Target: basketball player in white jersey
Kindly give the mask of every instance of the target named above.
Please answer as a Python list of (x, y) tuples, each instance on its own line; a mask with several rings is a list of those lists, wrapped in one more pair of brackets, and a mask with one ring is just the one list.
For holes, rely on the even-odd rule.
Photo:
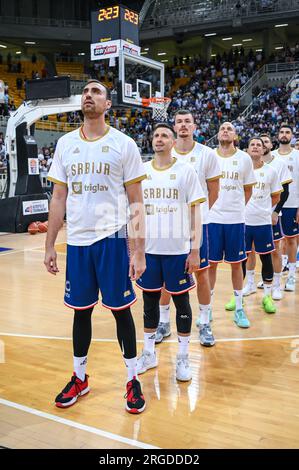
[[(206, 202), (202, 204), (202, 226), (203, 235), (200, 250), (200, 269), (194, 273), (196, 278), (197, 286), (197, 296), (199, 304), (199, 316), (197, 320), (200, 341), (203, 346), (213, 346), (215, 343), (210, 324), (212, 318), (211, 303), (211, 292), (208, 272), (209, 264), (208, 233), (208, 220), (209, 210), (218, 198), (219, 188), (219, 179), (221, 174), (217, 157), (211, 148), (193, 141), (193, 136), (196, 126), (191, 112), (183, 109), (176, 112), (174, 129), (177, 135), (176, 143), (172, 150), (172, 155), (179, 160), (190, 163), (194, 168), (198, 176), (201, 186), (204, 191), (206, 198)], [(156, 342), (161, 342), (163, 338), (170, 334), (170, 311), (169, 307), (170, 295), (163, 290), (160, 307), (160, 323), (158, 328)]]
[[(267, 313), (276, 313), (276, 307), (272, 299), (273, 266), (271, 253), (275, 251), (272, 226), (272, 208), (276, 206), (279, 201), (281, 193), (283, 189), (279, 179), (277, 171), (271, 166), (263, 162), (264, 146), (262, 139), (258, 137), (254, 137), (249, 140), (248, 147), (248, 153), (252, 159), (254, 168), (256, 183), (253, 187), (252, 195), (245, 209), (245, 230), (246, 252), (248, 254), (255, 253), (259, 254), (262, 265), (262, 274), (264, 293), (262, 304), (263, 309)], [(252, 270), (246, 266), (246, 261), (243, 262), (244, 274), (246, 269), (247, 280), (252, 274)], [(248, 289), (249, 279), (247, 284), (242, 293)]]
[[(286, 162), (272, 154), (271, 151), (273, 147), (270, 135), (265, 133), (260, 135), (264, 145), (264, 151), (263, 160), (265, 164), (269, 165), (276, 170), (280, 183), (283, 187), (283, 191), (280, 196), (280, 200), (272, 213), (272, 222), (273, 236), (275, 249), (272, 253), (272, 260), (274, 272), (272, 295), (273, 300), (282, 300), (281, 284), (282, 266), (281, 243), (283, 236), (280, 217), (282, 209), (289, 195), (289, 185), (292, 181), (292, 178)], [(256, 286), (254, 278), (256, 265), (254, 251), (248, 255), (247, 266), (247, 283), (243, 291), (243, 295), (249, 295), (256, 292)], [(260, 288), (263, 288), (263, 280), (256, 285)]]
[(293, 135), (292, 127), (286, 124), (282, 124), (279, 130), (278, 136), (279, 144), (279, 148), (273, 152), (273, 155), (280, 158), (286, 162), (290, 171), (293, 180), (289, 185), (289, 196), (282, 209), (282, 217), (281, 215), (282, 229), (284, 233), (289, 265), (289, 272), (285, 287), (285, 291), (295, 291), (295, 285), (296, 262), (297, 248), (297, 236), (299, 232), (299, 178), (299, 151), (291, 147), (291, 143)]
[(155, 351), (155, 337), (159, 321), (159, 302), (163, 286), (172, 297), (176, 307), (176, 319), (179, 348), (176, 363), (176, 378), (180, 381), (187, 381), (191, 379), (191, 372), (188, 355), (192, 320), (192, 314), (189, 299), (189, 290), (195, 287), (192, 275), (199, 267), (199, 249), (201, 233), (200, 212), (199, 204), (205, 201), (205, 197), (198, 180), (195, 170), (187, 163), (178, 160), (172, 156), (171, 152), (175, 139), (174, 131), (168, 124), (162, 123), (155, 126), (153, 136), (153, 148), (155, 153), (153, 160), (145, 164), (147, 179), (142, 183), (146, 212), (146, 269), (142, 276), (137, 280), (137, 284), (143, 291), (144, 313), (144, 347), (142, 355), (138, 360), (138, 374), (143, 373), (157, 366), (157, 359)]
[(225, 122), (220, 127), (218, 134), (219, 147), (215, 150), (222, 173), (219, 196), (209, 213), (209, 224), (210, 260), (211, 266), (209, 271), (211, 287), (214, 290), (218, 263), (225, 261), (231, 265), (232, 284), (234, 291), (234, 298), (224, 307), (228, 310), (235, 310), (234, 322), (241, 328), (248, 328), (250, 323), (243, 308), (242, 300), (243, 280), (242, 261), (246, 260), (245, 243), (245, 207), (252, 194), (252, 187), (256, 181), (252, 161), (249, 155), (235, 147), (237, 137), (235, 127), (229, 122)]
[(127, 199), (130, 205), (134, 204), (134, 212), (138, 213), (136, 222), (143, 228), (144, 216), (141, 182), (145, 177), (143, 164), (136, 144), (132, 139), (105, 123), (105, 113), (111, 106), (110, 91), (99, 80), (90, 80), (83, 89), (81, 103), (85, 121), (80, 128), (65, 135), (59, 139), (49, 174), (50, 181), (54, 182), (54, 190), (50, 208), (49, 223), (46, 243), (45, 266), (50, 273), (56, 275), (58, 271), (55, 241), (59, 230), (63, 223), (65, 212), (67, 216), (67, 264), (64, 302), (67, 306), (74, 310), (74, 321), (73, 326), (74, 372), (71, 380), (56, 398), (55, 402), (57, 407), (66, 408), (73, 405), (78, 398), (89, 393), (88, 376), (86, 372), (88, 350), (91, 342), (92, 328), (91, 318), (94, 306), (98, 303), (99, 289), (102, 295), (102, 305), (111, 310), (116, 322), (118, 340), (122, 351), (128, 374), (126, 400), (126, 410), (131, 413), (141, 413), (145, 407), (145, 402), (137, 376), (137, 359), (135, 325), (129, 307), (137, 300), (130, 280), (139, 277), (145, 269), (144, 234), (135, 232), (134, 251), (129, 267), (129, 261), (126, 227), (128, 222)]

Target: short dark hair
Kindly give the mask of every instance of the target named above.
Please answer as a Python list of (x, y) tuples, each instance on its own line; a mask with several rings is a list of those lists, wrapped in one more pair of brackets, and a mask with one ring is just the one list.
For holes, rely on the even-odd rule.
[(177, 111), (176, 112), (174, 116), (175, 119), (177, 115), (186, 115), (190, 114), (192, 116), (193, 120), (194, 120), (194, 119), (193, 115), (191, 111), (187, 109), (180, 109)]
[(290, 129), (293, 134), (293, 128), (288, 124), (281, 124), (280, 128), (279, 126), (279, 131), (280, 133), (281, 129), (285, 128)]
[(260, 138), (265, 137), (269, 138), (272, 143), (272, 138), (270, 134), (265, 132), (263, 134), (262, 132), (259, 136)]
[(153, 128), (153, 133), (159, 128), (164, 128), (169, 129), (172, 133), (174, 137), (176, 137), (175, 132), (172, 126), (165, 122), (160, 122), (162, 123), (156, 123)]
[(252, 137), (248, 140), (247, 147), (249, 147), (250, 142), (254, 140), (259, 140), (262, 144), (263, 147), (264, 145), (264, 144), (261, 138), (261, 136), (256, 136)]
[(107, 100), (111, 100), (111, 91), (104, 83), (97, 79), (89, 79), (84, 86), (83, 89), (83, 91), (86, 86), (87, 85), (91, 83), (97, 83), (101, 85), (106, 91), (106, 98)]

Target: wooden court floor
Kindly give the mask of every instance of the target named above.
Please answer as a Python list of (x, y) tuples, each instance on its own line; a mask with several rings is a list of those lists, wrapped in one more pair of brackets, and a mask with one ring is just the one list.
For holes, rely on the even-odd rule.
[[(285, 293), (284, 300), (277, 302), (278, 310), (275, 315), (265, 315), (260, 306), (262, 296), (261, 292), (246, 299), (246, 309), (252, 325), (249, 330), (240, 330), (232, 321), (232, 314), (223, 309), (231, 294), (230, 274), (228, 265), (220, 265), (215, 295), (213, 329), (217, 342), (215, 347), (209, 349), (200, 347), (197, 328), (193, 326), (190, 353), (193, 376), (191, 383), (178, 383), (175, 379), (175, 359), (177, 348), (173, 305), (172, 336), (158, 347), (159, 367), (140, 376), (148, 406), (143, 414), (136, 416), (126, 414), (124, 397), (126, 376), (115, 334), (115, 326), (111, 313), (100, 306), (95, 307), (93, 318), (93, 340), (90, 351), (88, 369), (91, 392), (71, 408), (59, 411), (53, 404), (54, 399), (72, 375), (72, 311), (63, 306), (65, 263), (65, 233), (62, 229), (57, 240), (58, 258), (60, 273), (55, 277), (48, 274), (43, 265), (44, 235), (14, 234), (0, 235), (0, 248), (13, 248), (9, 251), (0, 251), (0, 375), (0, 446), (12, 448), (75, 448), (120, 449), (149, 448), (299, 448), (299, 332), (298, 293)], [(139, 353), (142, 349), (142, 307), (140, 291), (136, 289), (139, 301), (132, 308), (136, 324)], [(193, 289), (191, 296), (194, 318), (197, 314), (196, 295)]]

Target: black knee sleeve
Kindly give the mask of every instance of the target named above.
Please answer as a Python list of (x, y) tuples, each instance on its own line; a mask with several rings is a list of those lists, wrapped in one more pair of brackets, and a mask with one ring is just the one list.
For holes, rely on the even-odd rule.
[(134, 321), (131, 312), (130, 308), (128, 308), (119, 311), (111, 310), (114, 317), (116, 321), (117, 335), (118, 341), (123, 354), (124, 358), (131, 359), (137, 356), (136, 341), (136, 334)]
[(272, 260), (271, 253), (266, 253), (268, 254), (264, 254), (260, 255), (260, 257), (262, 265), (262, 278), (264, 282), (268, 282), (269, 283), (273, 281), (273, 265)]
[(245, 260), (243, 260), (242, 263), (243, 279), (244, 280), (246, 276), (246, 271), (247, 259)]
[(85, 310), (74, 310), (73, 335), (73, 348), (75, 357), (82, 357), (87, 356), (88, 350), (91, 342), (92, 332), (92, 327), (91, 316), (93, 311), (93, 307)]
[(182, 294), (172, 296), (176, 309), (176, 318), (177, 332), (186, 334), (191, 332), (192, 318), (192, 312), (189, 300), (189, 293), (187, 292)]
[(143, 291), (144, 311), (144, 327), (148, 329), (157, 329), (159, 322), (160, 315), (159, 304), (160, 299), (161, 295), (161, 291), (155, 292), (149, 292)]

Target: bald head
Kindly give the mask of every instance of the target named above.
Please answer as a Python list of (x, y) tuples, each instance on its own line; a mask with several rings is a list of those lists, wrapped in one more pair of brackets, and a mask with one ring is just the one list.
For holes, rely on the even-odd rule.
[(219, 129), (218, 135), (218, 139), (221, 145), (225, 145), (234, 143), (237, 138), (237, 135), (235, 127), (232, 123), (228, 122), (223, 122), (225, 123), (222, 123)]

